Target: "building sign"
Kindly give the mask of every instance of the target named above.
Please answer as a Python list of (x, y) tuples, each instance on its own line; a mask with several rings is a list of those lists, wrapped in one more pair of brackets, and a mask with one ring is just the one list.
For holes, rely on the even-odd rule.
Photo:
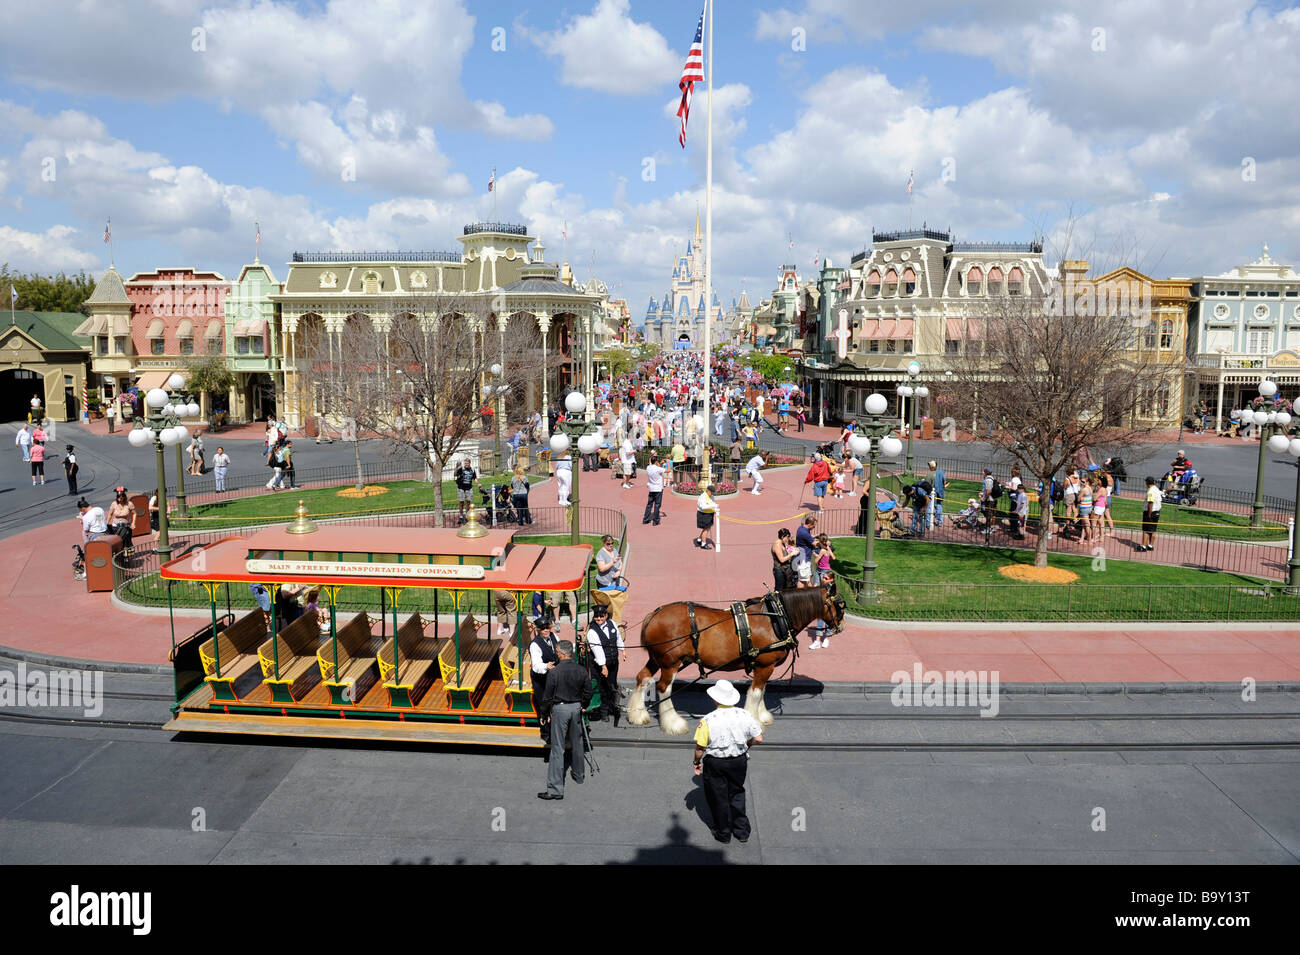
[(382, 576), (392, 578), (447, 580), (484, 580), (485, 568), (480, 565), (414, 564), (354, 562), (334, 562), (280, 559), (250, 559), (245, 562), (248, 572), (254, 574), (281, 574), (303, 576)]
[(1300, 366), (1300, 355), (1294, 351), (1288, 350), (1274, 354), (1270, 360), (1269, 364), (1273, 366), (1278, 366), (1291, 367)]

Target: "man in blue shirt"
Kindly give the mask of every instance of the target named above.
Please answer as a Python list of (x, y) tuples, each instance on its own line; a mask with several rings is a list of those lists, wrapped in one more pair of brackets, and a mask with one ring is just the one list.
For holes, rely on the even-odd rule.
[(943, 503), (946, 496), (946, 472), (941, 468), (937, 468), (935, 460), (930, 460), (928, 465), (932, 487), (931, 499), (933, 504), (931, 519), (927, 521), (927, 529), (936, 526), (942, 526), (943, 518)]

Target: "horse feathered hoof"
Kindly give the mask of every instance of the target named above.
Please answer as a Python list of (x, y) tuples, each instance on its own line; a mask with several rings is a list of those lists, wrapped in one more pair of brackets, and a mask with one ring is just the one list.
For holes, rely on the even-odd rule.
[(663, 732), (669, 735), (679, 736), (687, 734), (690, 728), (688, 722), (677, 714), (662, 716), (660, 724)]
[(758, 719), (761, 725), (769, 726), (774, 723), (774, 718), (771, 713), (767, 711), (763, 711), (759, 715)]

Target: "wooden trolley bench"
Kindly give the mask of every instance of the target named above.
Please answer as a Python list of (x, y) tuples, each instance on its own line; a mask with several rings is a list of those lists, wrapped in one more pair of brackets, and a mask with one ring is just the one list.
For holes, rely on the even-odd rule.
[[(379, 672), (376, 657), (382, 639), (372, 635), (369, 616), (362, 611), (338, 631), (335, 638), (325, 638), (315, 652), (322, 680), (328, 689), (331, 703), (335, 705), (349, 705), (361, 701), (377, 681)], [(337, 673), (335, 673), (335, 647), (337, 643)]]
[[(306, 613), (279, 632), (275, 638), (266, 641), (258, 648), (258, 656), (265, 684), (269, 690), (273, 701), (279, 703), (298, 703), (320, 682), (321, 676), (316, 657), (321, 638), (319, 619), (315, 613)], [(278, 678), (275, 672), (278, 652)]]
[[(261, 682), (261, 675), (258, 670), (258, 646), (267, 636), (266, 617), (260, 609), (254, 609), (217, 635), (201, 644), (199, 652), (206, 681), (212, 689), (214, 701), (236, 702), (257, 688)], [(220, 674), (216, 673), (219, 651)]]
[(440, 651), (450, 644), (450, 640), (425, 637), (421, 615), (417, 613), (407, 620), (397, 632), (398, 663), (395, 667), (393, 660), (393, 644), (391, 640), (384, 640), (377, 654), (377, 662), (383, 684), (388, 689), (390, 706), (408, 708), (417, 707), (439, 677), (437, 662)]
[[(442, 679), (446, 690), (448, 707), (453, 710), (474, 710), (481, 699), (490, 680), (490, 669), (503, 642), (498, 639), (481, 639), (478, 634), (479, 624), (472, 615), (461, 622), (454, 641), (449, 640), (438, 656)], [(458, 651), (460, 664), (459, 674), (456, 667)]]

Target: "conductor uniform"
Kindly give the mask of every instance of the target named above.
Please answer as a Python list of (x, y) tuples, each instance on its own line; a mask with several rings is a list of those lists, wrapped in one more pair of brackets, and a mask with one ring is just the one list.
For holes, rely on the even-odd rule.
[[(620, 655), (626, 653), (623, 636), (614, 622), (609, 619), (608, 608), (598, 604), (593, 610), (593, 618), (587, 633), (587, 641), (594, 670), (593, 676), (599, 681), (601, 700), (600, 712), (594, 715), (593, 719), (605, 719), (611, 716), (617, 727), (619, 719), (619, 704), (618, 675)], [(601, 674), (602, 667), (606, 672)]]
[[(534, 708), (540, 713), (549, 674), (558, 663), (557, 642), (552, 632), (549, 618), (543, 618), (538, 624), (538, 631), (529, 645)], [(544, 740), (549, 739), (549, 726), (543, 724), (541, 734)]]
[(713, 835), (719, 842), (730, 842), (733, 836), (740, 842), (747, 842), (752, 831), (746, 812), (744, 784), (747, 772), (747, 752), (751, 742), (762, 742), (761, 726), (749, 712), (735, 707), (740, 698), (739, 693), (730, 681), (720, 680), (706, 692), (718, 705), (718, 709), (703, 716), (695, 735), (695, 772), (700, 775), (713, 819)]

